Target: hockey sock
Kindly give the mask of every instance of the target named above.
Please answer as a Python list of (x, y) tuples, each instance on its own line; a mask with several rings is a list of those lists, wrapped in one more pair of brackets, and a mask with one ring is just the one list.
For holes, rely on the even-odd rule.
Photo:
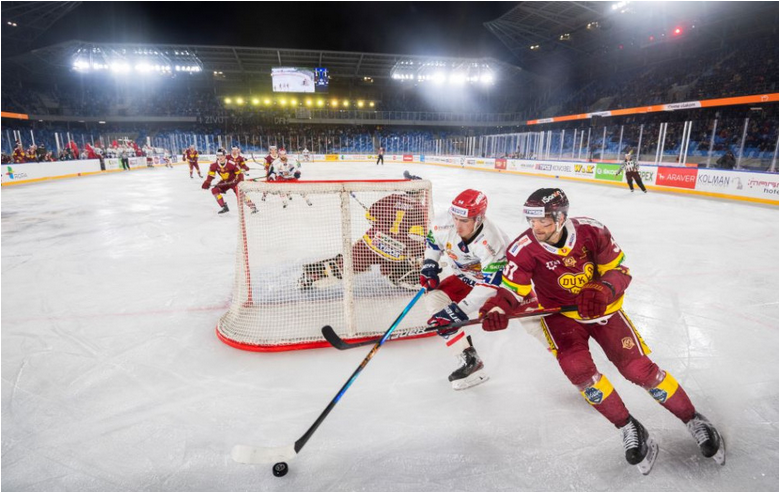
[(651, 396), (665, 408), (685, 423), (686, 423), (695, 415), (695, 409), (690, 399), (685, 391), (673, 377), (666, 371), (665, 376), (661, 382), (648, 390)]
[(618, 428), (624, 426), (628, 421), (630, 414), (619, 395), (614, 389), (610, 381), (604, 375), (598, 374), (592, 378), (590, 383), (579, 390), (586, 401)]

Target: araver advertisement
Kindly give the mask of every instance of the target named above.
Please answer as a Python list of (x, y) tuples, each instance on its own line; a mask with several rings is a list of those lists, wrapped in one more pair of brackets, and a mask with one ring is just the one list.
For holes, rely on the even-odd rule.
[(691, 189), (695, 189), (699, 169), (676, 167), (658, 167), (655, 184), (661, 186)]

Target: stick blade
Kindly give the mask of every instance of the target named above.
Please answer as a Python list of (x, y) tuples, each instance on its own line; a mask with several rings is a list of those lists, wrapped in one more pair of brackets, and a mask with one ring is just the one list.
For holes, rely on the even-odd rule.
[(286, 461), (289, 461), (297, 455), (294, 444), (286, 446), (276, 447), (271, 448), (248, 445), (237, 444), (232, 449), (231, 455), (233, 460), (238, 463), (249, 464), (268, 464)]

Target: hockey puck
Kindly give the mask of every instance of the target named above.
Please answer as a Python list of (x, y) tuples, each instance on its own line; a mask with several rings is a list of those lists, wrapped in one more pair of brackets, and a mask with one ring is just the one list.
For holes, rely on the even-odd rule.
[(280, 463), (276, 463), (273, 467), (273, 475), (277, 477), (281, 477), (285, 476), (288, 472), (288, 467), (287, 463), (283, 462), (278, 462)]

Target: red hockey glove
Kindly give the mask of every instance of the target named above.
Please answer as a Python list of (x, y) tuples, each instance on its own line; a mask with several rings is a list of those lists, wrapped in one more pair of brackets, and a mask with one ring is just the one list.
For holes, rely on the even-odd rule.
[[(503, 330), (507, 328), (509, 320), (509, 315), (513, 313), (520, 305), (516, 295), (505, 289), (499, 288), (496, 295), (486, 301), (479, 311), (479, 316), (483, 318), (482, 327), (485, 331), (494, 331)], [(491, 310), (497, 308), (501, 310)]]
[(584, 319), (595, 319), (604, 316), (608, 305), (614, 298), (615, 291), (611, 284), (607, 282), (593, 280), (587, 283), (583, 286), (576, 299), (579, 316)]
[(210, 180), (205, 180), (203, 184), (202, 185), (202, 189), (206, 190), (209, 189), (211, 182)]

